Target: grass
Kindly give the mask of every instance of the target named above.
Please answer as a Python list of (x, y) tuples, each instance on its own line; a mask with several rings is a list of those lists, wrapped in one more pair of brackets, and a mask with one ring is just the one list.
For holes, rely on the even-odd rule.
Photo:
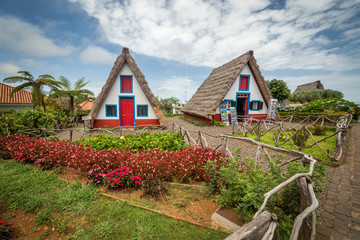
[[(301, 151), (305, 153), (307, 153), (315, 157), (325, 160), (327, 160), (331, 161), (332, 159), (327, 156), (317, 145), (315, 145), (310, 148), (302, 149)], [(320, 146), (331, 155), (333, 155), (334, 150), (336, 143), (336, 137), (334, 136), (330, 138), (323, 141), (319, 143)], [(273, 135), (269, 132), (262, 136), (261, 135), (260, 142), (262, 142), (271, 145), (275, 145), (275, 140), (274, 142)], [(313, 135), (315, 140), (317, 141), (321, 140), (326, 137), (331, 135), (331, 134), (335, 133), (336, 129), (328, 129), (321, 136)], [(296, 150), (296, 148), (289, 142), (286, 143), (278, 146), (278, 147), (290, 150)], [(308, 146), (314, 144), (314, 142), (310, 136), (306, 141), (305, 146)], [(258, 141), (255, 136), (254, 133), (248, 133), (247, 136), (248, 137)], [(288, 137), (293, 136), (291, 135), (295, 132), (293, 130), (287, 131)], [(280, 137), (279, 143), (280, 143), (284, 142), (287, 138), (284, 137), (282, 140)], [(236, 135), (244, 137), (242, 133), (238, 134), (234, 134)], [(277, 132), (273, 134), (277, 137)]]
[(197, 126), (204, 127), (202, 126), (206, 126), (208, 125), (204, 122), (199, 121), (194, 119), (190, 119), (182, 117), (182, 119), (188, 122)]
[(117, 202), (109, 198), (100, 196), (96, 188), (88, 185), (83, 185), (79, 182), (67, 183), (57, 179), (56, 173), (43, 172), (35, 169), (31, 166), (23, 165), (13, 161), (6, 161), (0, 160), (0, 201), (4, 202), (9, 208), (14, 210), (20, 208), (36, 213), (35, 219), (38, 225), (52, 225), (61, 234), (68, 233), (67, 229), (68, 225), (74, 230), (74, 234), (68, 238), (73, 240), (78, 239), (221, 239), (225, 238), (228, 234), (209, 229), (203, 229), (181, 221), (170, 219), (159, 214), (133, 207), (121, 202)]

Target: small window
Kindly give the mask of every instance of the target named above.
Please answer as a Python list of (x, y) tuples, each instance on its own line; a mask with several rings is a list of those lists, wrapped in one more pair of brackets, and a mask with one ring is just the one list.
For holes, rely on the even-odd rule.
[(240, 83), (239, 90), (244, 91), (248, 91), (249, 89), (249, 82), (250, 76), (246, 75), (240, 75)]
[(254, 100), (256, 101), (251, 101), (250, 104), (250, 110), (257, 111), (262, 110), (263, 108), (263, 102), (258, 100)]
[(116, 117), (117, 115), (116, 107), (118, 106), (115, 105), (106, 105), (106, 117)]
[(120, 92), (123, 93), (132, 93), (132, 76), (120, 76), (121, 86)]
[(147, 117), (148, 115), (148, 105), (137, 105), (137, 116), (142, 117)]
[(223, 104), (226, 105), (226, 109), (230, 109), (230, 107), (235, 107), (236, 104), (235, 101), (231, 100), (225, 100), (224, 99)]

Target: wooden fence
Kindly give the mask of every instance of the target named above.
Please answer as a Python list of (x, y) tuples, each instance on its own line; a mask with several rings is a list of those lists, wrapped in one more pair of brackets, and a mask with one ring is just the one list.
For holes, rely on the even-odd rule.
[[(256, 158), (257, 161), (262, 154), (269, 156), (267, 149), (298, 155), (299, 156), (283, 163), (283, 166), (293, 161), (301, 160), (304, 165), (309, 165), (309, 172), (305, 173), (298, 173), (265, 194), (263, 203), (254, 216), (252, 221), (246, 224), (227, 238), (228, 240), (253, 239), (280, 239), (278, 229), (278, 222), (276, 216), (264, 210), (270, 197), (278, 192), (292, 182), (297, 181), (301, 194), (301, 212), (295, 219), (290, 239), (315, 239), (316, 227), (316, 210), (318, 203), (313, 188), (313, 183), (311, 179), (316, 161), (313, 157), (300, 151), (303, 147), (298, 147), (297, 150), (291, 150), (280, 148), (283, 143), (279, 143), (278, 139), (278, 135), (272, 134), (276, 143), (275, 146), (256, 141), (251, 138), (234, 136), (225, 134), (215, 135), (200, 131), (189, 131), (175, 123), (170, 123), (166, 125), (154, 127), (145, 127), (136, 131), (124, 128), (115, 130), (103, 129), (72, 129), (68, 130), (70, 135), (68, 139), (72, 139), (73, 132), (77, 132), (81, 134), (80, 138), (93, 134), (104, 133), (115, 135), (121, 135), (125, 132), (137, 134), (144, 132), (154, 132), (169, 131), (179, 133), (190, 146), (195, 146), (204, 148), (209, 146), (209, 138), (213, 138), (218, 139), (220, 143), (213, 148), (222, 150), (223, 154), (227, 154), (233, 159), (233, 155), (228, 146), (227, 142), (230, 140), (236, 140), (245, 141), (257, 145)], [(270, 131), (277, 128), (279, 132), (288, 130), (284, 126), (285, 122), (273, 123), (259, 121), (252, 124), (245, 122), (238, 126), (233, 128), (233, 132), (242, 131), (246, 136), (246, 133), (253, 132), (258, 139), (265, 133), (260, 130)], [(346, 115), (339, 118), (336, 122), (336, 132), (327, 138), (335, 136), (337, 140), (334, 155), (329, 157), (337, 159), (341, 156), (343, 143), (352, 118), (351, 115)], [(298, 125), (304, 122), (300, 122), (295, 124), (300, 126), (296, 132), (305, 131), (313, 138), (312, 133), (308, 130), (309, 125)], [(40, 136), (49, 134), (49, 130), (43, 129), (33, 135)], [(52, 130), (51, 133), (60, 137), (67, 133), (62, 130), (56, 131)], [(312, 125), (319, 121), (324, 121), (320, 118), (310, 124)], [(295, 119), (290, 117), (287, 123), (291, 123)], [(285, 141), (290, 141), (296, 133), (295, 133)], [(316, 142), (314, 139), (316, 145), (325, 139)], [(33, 131), (26, 131), (27, 135)]]

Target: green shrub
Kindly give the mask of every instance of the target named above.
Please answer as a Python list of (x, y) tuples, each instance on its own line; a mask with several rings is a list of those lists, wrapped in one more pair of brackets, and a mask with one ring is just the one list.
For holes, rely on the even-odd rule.
[(309, 129), (313, 135), (320, 136), (324, 135), (329, 128), (327, 128), (327, 127), (316, 124), (313, 126), (309, 128), (311, 129)]
[(93, 135), (77, 141), (74, 141), (75, 143), (80, 145), (87, 146), (100, 150), (121, 149), (130, 149), (135, 151), (144, 150), (161, 149), (169, 151), (173, 151), (180, 150), (188, 146), (183, 138), (181, 138), (179, 134), (168, 131), (163, 133), (143, 133), (139, 135), (129, 134), (119, 137), (111, 135)]
[(221, 122), (212, 120), (211, 123), (211, 125), (215, 126), (219, 126), (222, 127), (226, 126), (226, 123)]
[(306, 102), (310, 102), (314, 100), (320, 99), (333, 98), (343, 98), (344, 95), (340, 91), (328, 89), (324, 90), (325, 89), (312, 89), (314, 90), (303, 91), (291, 94), (289, 97), (289, 100), (294, 101), (300, 102), (302, 103)]
[[(303, 167), (300, 162), (292, 162), (288, 164), (287, 172), (280, 169), (281, 163), (279, 160), (269, 161), (270, 168), (268, 172), (263, 171), (261, 165), (256, 165), (254, 159), (246, 159), (246, 163), (241, 163), (232, 160), (228, 166), (222, 166), (219, 171), (212, 175), (213, 179), (212, 182), (220, 183), (220, 193), (217, 197), (217, 202), (223, 207), (234, 207), (241, 217), (243, 217), (248, 223), (252, 218), (263, 202), (264, 198), (264, 194), (297, 173), (308, 172), (308, 167)], [(270, 198), (266, 206), (266, 210), (276, 214), (279, 220), (280, 226), (280, 234), (284, 239), (288, 238), (291, 233), (293, 219), (300, 213), (300, 192), (295, 180)], [(319, 195), (324, 187), (324, 181), (326, 173), (325, 168), (325, 162), (316, 163), (312, 179), (315, 183), (314, 191)], [(212, 163), (214, 167), (217, 163)]]
[(60, 128), (66, 128), (72, 126), (71, 119), (65, 111), (56, 111), (52, 114), (53, 113), (45, 113), (39, 110), (24, 109), (19, 111), (9, 110), (0, 112), (0, 135), (2, 136), (15, 133), (20, 130), (25, 130), (43, 128), (49, 129)]
[[(304, 129), (302, 129), (300, 130), (294, 135), (292, 139), (293, 141), (296, 146), (300, 147), (304, 146), (307, 141), (309, 137), (309, 135), (306, 130), (305, 132)], [(294, 134), (296, 131), (296, 129), (294, 129)]]
[(349, 101), (339, 98), (329, 98), (323, 99), (315, 100), (300, 106), (292, 106), (288, 105), (283, 107), (278, 108), (278, 112), (289, 112), (295, 114), (303, 114), (307, 115), (316, 114), (314, 115), (324, 114), (328, 115), (345, 114), (349, 113), (353, 114), (354, 119), (358, 119), (360, 115), (360, 106), (353, 102)]
[(168, 194), (168, 192), (166, 184), (160, 180), (156, 178), (153, 178), (149, 177), (142, 180), (142, 192), (143, 190), (142, 196), (150, 196), (156, 199), (158, 199), (167, 194)]

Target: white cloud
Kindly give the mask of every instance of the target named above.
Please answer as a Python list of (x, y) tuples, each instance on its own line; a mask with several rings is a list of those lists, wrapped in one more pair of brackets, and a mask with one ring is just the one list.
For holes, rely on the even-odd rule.
[(177, 76), (173, 76), (169, 78), (159, 82), (151, 81), (153, 83), (154, 87), (152, 87), (153, 91), (156, 96), (160, 96), (161, 98), (176, 97), (182, 101), (180, 102), (185, 102), (185, 94), (186, 96), (186, 100), (190, 100), (188, 99), (194, 94), (196, 90), (199, 86), (200, 85), (196, 82), (187, 77)]
[[(79, 2), (83, 8), (91, 16), (97, 18), (109, 42), (128, 47), (134, 52), (180, 62), (197, 66), (205, 66), (216, 67), (236, 57), (250, 49), (254, 50), (261, 67), (270, 70), (281, 68), (300, 69), (312, 69), (333, 70), (335, 61), (339, 69), (353, 69), (360, 65), (359, 58), (353, 59), (345, 54), (335, 54), (330, 45), (333, 41), (322, 33), (327, 30), (347, 30), (357, 23), (347, 21), (358, 13), (360, 6), (359, 2), (354, 1), (350, 4), (343, 4), (341, 0), (334, 1), (330, 0), (289, 0), (283, 9), (275, 10), (267, 8), (271, 5), (271, 0), (236, 1), (238, 0), (214, 1), (195, 0), (191, 1), (177, 0), (162, 1), (154, 0), (140, 0), (134, 1), (126, 0), (122, 2), (111, 0), (68, 0), (72, 2)], [(344, 36), (337, 36), (338, 40), (345, 40), (349, 34), (354, 40), (354, 34), (359, 37), (359, 31), (353, 31)], [(264, 62), (268, 64), (263, 67)]]
[(21, 70), (20, 69), (18, 66), (11, 63), (3, 62), (1, 62), (0, 65), (0, 73), (8, 75), (18, 74), (16, 73)]
[(116, 61), (117, 55), (113, 53), (108, 52), (106, 49), (100, 47), (94, 46), (89, 46), (80, 54), (80, 58), (81, 62), (88, 64), (112, 64)]
[(31, 24), (16, 18), (8, 16), (0, 16), (0, 48), (6, 48), (14, 50), (17, 52), (26, 54), (31, 56), (42, 57), (46, 57), (67, 56), (75, 49), (71, 46), (67, 45), (62, 46), (58, 45), (52, 40), (46, 37), (43, 32), (40, 28)]

